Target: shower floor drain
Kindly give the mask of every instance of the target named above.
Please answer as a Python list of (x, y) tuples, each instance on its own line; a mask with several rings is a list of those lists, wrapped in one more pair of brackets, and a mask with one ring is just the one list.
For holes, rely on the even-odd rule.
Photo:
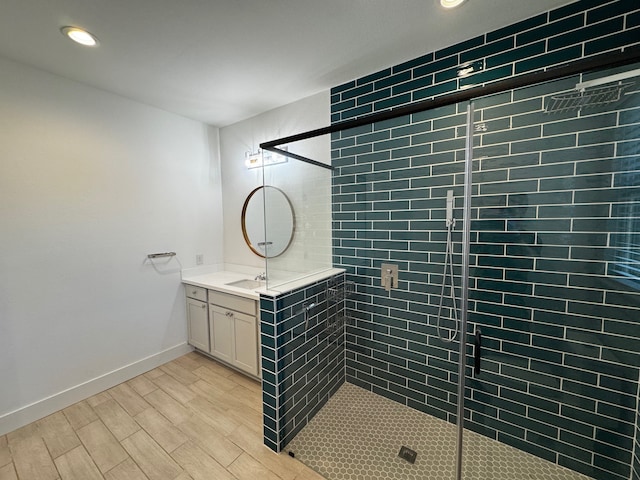
[(415, 451), (405, 446), (402, 446), (398, 455), (401, 458), (412, 464), (414, 464), (416, 460), (417, 454)]

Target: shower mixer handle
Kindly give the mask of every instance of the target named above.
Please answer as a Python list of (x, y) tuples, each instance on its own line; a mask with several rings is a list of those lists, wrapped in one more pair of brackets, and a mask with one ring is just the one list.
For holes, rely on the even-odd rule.
[(482, 338), (482, 332), (478, 327), (475, 331), (474, 346), (474, 373), (476, 376), (480, 374), (481, 370)]

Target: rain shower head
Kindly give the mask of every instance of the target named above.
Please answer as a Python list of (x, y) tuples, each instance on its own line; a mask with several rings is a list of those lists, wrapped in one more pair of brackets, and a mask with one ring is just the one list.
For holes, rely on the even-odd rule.
[(551, 96), (545, 109), (545, 113), (565, 112), (579, 110), (586, 107), (600, 106), (614, 103), (620, 100), (625, 90), (636, 84), (632, 81), (626, 82), (622, 81), (630, 78), (640, 76), (640, 69), (637, 69), (613, 75), (576, 84), (574, 91), (568, 93)]
[(635, 82), (627, 82), (609, 86), (595, 87), (565, 94), (551, 96), (545, 110), (546, 113), (553, 113), (579, 110), (586, 107), (592, 107), (610, 104), (619, 101), (625, 89), (629, 88)]

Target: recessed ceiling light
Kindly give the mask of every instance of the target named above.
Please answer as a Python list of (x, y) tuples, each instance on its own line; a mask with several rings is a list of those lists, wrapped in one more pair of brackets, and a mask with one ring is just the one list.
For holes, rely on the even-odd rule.
[(440, 3), (442, 7), (449, 9), (454, 8), (460, 5), (466, 1), (467, 0), (440, 0)]
[(87, 31), (77, 27), (66, 26), (61, 28), (61, 32), (66, 36), (75, 42), (85, 46), (93, 47), (98, 45), (98, 40), (94, 35)]

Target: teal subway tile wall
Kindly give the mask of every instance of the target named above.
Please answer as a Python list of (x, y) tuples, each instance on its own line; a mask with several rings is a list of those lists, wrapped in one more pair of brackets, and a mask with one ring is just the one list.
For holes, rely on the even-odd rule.
[(344, 360), (345, 284), (344, 273), (273, 297), (262, 295), (260, 301), (261, 318), (260, 322), (263, 389), (264, 440), (268, 447), (278, 452), (300, 431), (345, 380)]
[[(465, 397), (467, 428), (598, 479), (640, 479), (638, 384), (640, 369), (640, 286), (638, 282), (640, 143), (640, 93), (637, 87), (627, 89), (620, 104), (564, 111), (554, 110), (552, 96), (568, 95), (578, 82), (606, 74), (590, 73), (475, 100), (473, 197), (472, 206), (469, 309), (470, 332), (479, 327), (483, 335), (483, 372), (477, 377), (469, 373)], [(445, 205), (447, 190), (454, 190), (456, 220), (462, 221), (466, 105), (454, 105), (332, 134), (333, 214), (334, 267), (345, 268), (356, 289), (345, 305), (351, 321), (346, 332), (346, 381), (451, 422), (456, 421), (458, 345), (440, 341), (436, 326), (446, 248)], [(640, 4), (635, 0), (601, 1), (583, 0), (334, 88), (331, 93), (333, 123), (344, 120), (606, 52), (640, 46)], [(400, 273), (398, 288), (388, 292), (380, 285), (380, 264), (397, 263)], [(459, 285), (462, 235), (460, 223), (453, 232), (455, 273)], [(444, 304), (444, 331), (453, 326), (451, 301)], [(458, 77), (458, 70), (471, 64), (477, 72)]]

